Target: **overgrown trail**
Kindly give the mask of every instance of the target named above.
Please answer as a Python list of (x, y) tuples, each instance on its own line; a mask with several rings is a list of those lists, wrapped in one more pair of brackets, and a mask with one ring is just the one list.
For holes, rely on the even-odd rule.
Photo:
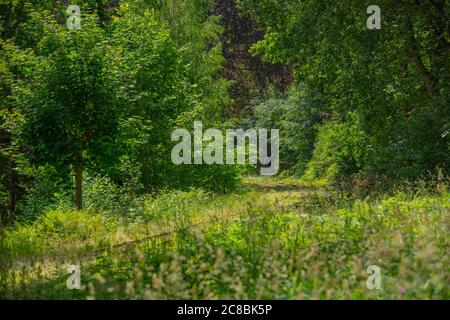
[[(314, 197), (325, 197), (326, 193), (321, 186), (306, 184), (297, 180), (283, 180), (252, 178), (246, 178), (240, 192), (226, 195), (201, 195), (200, 197), (175, 199), (172, 204), (170, 193), (161, 201), (152, 199), (141, 202), (144, 211), (153, 211), (155, 205), (162, 205), (162, 208), (157, 208), (160, 214), (135, 218), (122, 217), (111, 223), (104, 225), (105, 219), (96, 212), (84, 212), (92, 216), (83, 221), (84, 214), (75, 212), (65, 213), (57, 217), (50, 216), (39, 220), (34, 225), (44, 224), (44, 229), (49, 228), (56, 232), (63, 231), (58, 229), (73, 227), (74, 237), (70, 236), (70, 230), (62, 237), (55, 238), (50, 236), (38, 239), (30, 239), (29, 247), (24, 252), (20, 252), (18, 247), (12, 244), (12, 250), (17, 252), (17, 257), (48, 259), (60, 262), (77, 257), (81, 259), (90, 259), (108, 250), (121, 248), (127, 250), (146, 241), (158, 239), (169, 239), (184, 229), (200, 229), (204, 230), (219, 224), (230, 224), (246, 217), (246, 213), (257, 207), (261, 207), (272, 212), (284, 213), (302, 203), (306, 205)], [(77, 238), (77, 232), (84, 226), (91, 230)], [(49, 219), (58, 218), (58, 226), (49, 226)], [(76, 220), (80, 219), (78, 227), (72, 219)], [(34, 229), (32, 224), (29, 229)], [(23, 259), (19, 259), (21, 265)]]
[[(214, 195), (201, 190), (186, 192), (171, 191), (166, 194), (139, 200), (129, 209), (134, 213), (119, 218), (106, 212), (80, 211), (52, 211), (28, 225), (17, 226), (6, 232), (2, 244), (1, 282), (3, 292), (0, 297), (117, 298), (144, 298), (241, 298), (248, 299), (271, 298), (370, 298), (376, 297), (401, 298), (405, 287), (411, 297), (445, 297), (448, 293), (448, 262), (450, 219), (450, 198), (448, 194), (415, 196), (404, 194), (376, 201), (355, 201), (318, 184), (310, 184), (297, 180), (284, 180), (247, 178), (240, 192), (224, 195)], [(365, 285), (366, 269), (368, 265), (378, 265), (385, 273), (386, 286), (384, 291), (370, 293)], [(81, 266), (85, 286), (82, 291), (72, 292), (65, 287), (66, 268), (69, 264)]]
[(307, 184), (298, 180), (284, 180), (253, 178), (249, 177), (245, 179), (239, 191), (235, 193), (224, 195), (201, 194), (193, 197), (167, 194), (161, 198), (144, 200), (140, 204), (144, 211), (154, 212), (154, 206), (158, 207), (159, 214), (135, 218), (106, 216), (102, 213), (88, 211), (52, 212), (40, 218), (34, 223), (16, 227), (5, 233), (4, 257), (10, 257), (3, 262), (11, 271), (20, 273), (23, 283), (36, 281), (36, 277), (55, 278), (67, 265), (78, 264), (87, 267), (91, 266), (103, 255), (112, 253), (122, 255), (151, 243), (168, 244), (181, 233), (194, 230), (206, 232), (210, 229), (232, 225), (244, 221), (251, 223), (262, 217), (251, 213), (261, 210), (268, 214), (283, 214), (298, 206), (300, 202), (311, 197), (325, 194), (322, 186)]

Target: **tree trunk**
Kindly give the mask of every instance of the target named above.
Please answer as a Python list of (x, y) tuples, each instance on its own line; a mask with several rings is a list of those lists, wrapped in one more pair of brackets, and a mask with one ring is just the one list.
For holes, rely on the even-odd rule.
[(419, 53), (419, 45), (415, 36), (413, 24), (408, 16), (407, 22), (407, 26), (409, 30), (409, 44), (408, 42), (411, 58), (412, 56), (413, 61), (424, 81), (430, 98), (433, 98), (435, 94), (435, 90), (434, 85), (435, 85), (434, 80), (431, 74), (425, 66)]
[(8, 190), (9, 200), (9, 223), (12, 224), (14, 217), (14, 216), (16, 209), (16, 194), (17, 184), (16, 173), (13, 167), (12, 168), (13, 164), (11, 163), (9, 182)]
[(143, 166), (142, 171), (143, 169), (142, 176), (142, 180), (144, 187), (145, 191), (148, 191), (149, 189), (149, 182), (150, 178), (149, 173), (149, 164), (148, 159), (144, 156), (145, 157), (143, 161)]
[(75, 169), (75, 205), (77, 210), (81, 210), (82, 208), (82, 185), (83, 169), (82, 167)]
[(152, 187), (155, 187), (156, 185), (157, 169), (157, 164), (155, 159), (153, 155), (152, 155), (151, 159), (152, 169)]

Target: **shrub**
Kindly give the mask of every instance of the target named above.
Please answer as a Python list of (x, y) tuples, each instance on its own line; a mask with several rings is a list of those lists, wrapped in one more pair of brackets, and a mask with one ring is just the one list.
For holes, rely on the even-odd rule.
[(359, 128), (357, 123), (348, 123), (328, 122), (320, 127), (312, 159), (308, 165), (308, 168), (305, 174), (305, 178), (311, 179), (322, 178), (326, 178), (331, 182), (335, 182), (344, 177), (349, 176), (358, 172), (362, 169), (366, 161), (368, 148), (370, 147), (369, 142), (363, 131)]

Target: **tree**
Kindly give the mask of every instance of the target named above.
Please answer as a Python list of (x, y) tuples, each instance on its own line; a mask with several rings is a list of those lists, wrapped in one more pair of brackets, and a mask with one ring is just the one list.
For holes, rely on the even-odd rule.
[[(380, 30), (369, 30), (366, 23), (368, 18), (367, 9), (370, 3), (359, 3), (349, 0), (336, 2), (323, 0), (289, 1), (263, 0), (241, 0), (242, 7), (257, 20), (265, 31), (265, 37), (252, 48), (252, 52), (273, 63), (288, 63), (294, 66), (297, 83), (305, 83), (324, 100), (321, 112), (328, 115), (332, 124), (340, 123), (355, 130), (340, 130), (340, 125), (324, 127), (325, 133), (318, 135), (318, 139), (339, 138), (338, 144), (345, 145), (353, 139), (344, 135), (362, 131), (367, 138), (366, 143), (356, 144), (364, 150), (355, 150), (355, 154), (368, 154), (364, 161), (356, 161), (357, 165), (346, 167), (345, 174), (350, 175), (358, 173), (376, 176), (382, 175), (392, 178), (416, 178), (439, 166), (450, 175), (450, 136), (449, 131), (450, 107), (450, 78), (449, 21), (450, 13), (448, 1), (380, 1), (376, 4), (381, 8), (382, 26)], [(341, 166), (333, 155), (327, 163), (331, 166)], [(340, 134), (326, 134), (336, 127)], [(323, 141), (316, 144), (324, 147), (329, 144)]]
[(226, 169), (212, 166), (177, 166), (173, 164), (170, 156), (173, 143), (170, 138), (172, 131), (179, 127), (191, 128), (195, 120), (202, 120), (205, 125), (213, 127), (223, 126), (222, 113), (228, 102), (227, 81), (220, 77), (223, 59), (218, 35), (221, 31), (217, 17), (209, 16), (207, 1), (174, 0), (146, 2), (137, 0), (123, 3), (111, 25), (116, 50), (123, 58), (122, 68), (122, 84), (127, 115), (122, 123), (122, 131), (128, 150), (125, 159), (128, 163), (125, 167), (139, 168), (144, 191), (154, 190), (161, 187), (188, 188), (196, 184), (217, 189), (230, 188), (238, 171), (231, 167)]
[(71, 30), (53, 21), (48, 21), (44, 29), (45, 34), (38, 47), (36, 62), (29, 71), (27, 85), (21, 88), (20, 103), (25, 119), (22, 134), (23, 140), (28, 147), (31, 161), (36, 164), (51, 164), (62, 173), (71, 168), (75, 177), (75, 204), (78, 209), (82, 209), (82, 182), (84, 169), (98, 165), (107, 166), (117, 157), (112, 155), (112, 149), (117, 135), (120, 111), (117, 96), (118, 89), (117, 82), (117, 64), (104, 31), (99, 27), (97, 18), (93, 15), (84, 17), (81, 30)]

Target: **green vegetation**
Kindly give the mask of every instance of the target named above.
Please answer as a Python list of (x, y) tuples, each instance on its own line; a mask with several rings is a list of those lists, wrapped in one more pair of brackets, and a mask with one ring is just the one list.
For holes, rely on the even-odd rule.
[[(366, 26), (366, 11), (371, 2), (346, 0), (341, 1), (313, 0), (278, 1), (274, 0), (239, 0), (242, 9), (255, 19), (264, 33), (264, 39), (253, 45), (252, 52), (273, 63), (286, 63), (294, 66), (294, 87), (298, 86), (307, 98), (311, 91), (314, 99), (301, 99), (309, 104), (302, 108), (303, 113), (299, 113), (295, 107), (291, 109), (299, 119), (301, 123), (316, 123), (319, 115), (323, 126), (317, 126), (315, 135), (309, 134), (317, 146), (311, 159), (312, 173), (318, 175), (329, 174), (332, 179), (338, 181), (361, 174), (374, 179), (416, 179), (439, 166), (449, 175), (450, 74), (449, 31), (450, 10), (448, 1), (377, 1), (382, 13), (380, 30), (368, 30)], [(302, 147), (301, 155), (311, 155), (311, 146)], [(292, 131), (285, 130), (286, 137), (292, 137)], [(281, 98), (279, 103), (289, 103), (289, 99)], [(304, 166), (299, 166), (299, 175), (303, 174)], [(283, 117), (294, 118), (285, 111)]]
[[(450, 121), (450, 4), (448, 0), (396, 1), (379, 0), (381, 29), (367, 30), (368, 2), (317, 0), (71, 0), (80, 10), (80, 28), (70, 28), (67, 1), (0, 0), (0, 299), (32, 298), (47, 299), (203, 299), (449, 299)], [(267, 179), (256, 177), (263, 165), (175, 165), (171, 158), (171, 134), (181, 127), (193, 132), (194, 121), (201, 121), (204, 129), (280, 130), (280, 176)], [(68, 264), (81, 266), (82, 290), (69, 290), (66, 285)], [(382, 290), (370, 290), (366, 284), (369, 265), (381, 268)]]
[[(119, 217), (92, 211), (48, 211), (31, 224), (21, 224), (6, 231), (2, 243), (1, 298), (168, 299), (270, 299), (381, 299), (449, 299), (448, 262), (450, 219), (450, 193), (422, 194), (404, 191), (393, 196), (364, 201), (355, 201), (323, 187), (311, 186), (295, 180), (286, 181), (251, 179), (242, 193), (216, 197), (201, 190), (166, 194), (141, 200), (133, 216)], [(70, 290), (66, 288), (67, 264), (81, 264), (82, 290)], [(382, 271), (382, 290), (368, 290), (366, 286), (368, 265), (378, 265)]]

